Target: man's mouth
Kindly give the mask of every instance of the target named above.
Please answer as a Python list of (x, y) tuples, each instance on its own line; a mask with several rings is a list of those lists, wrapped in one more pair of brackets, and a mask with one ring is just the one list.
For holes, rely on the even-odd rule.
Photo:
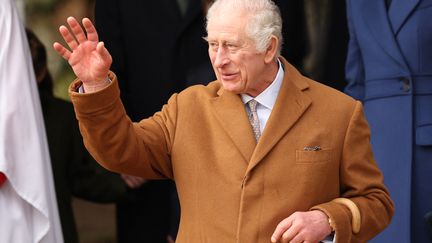
[(221, 76), (223, 80), (229, 80), (227, 81), (232, 80), (236, 77), (237, 74), (235, 73), (221, 73)]

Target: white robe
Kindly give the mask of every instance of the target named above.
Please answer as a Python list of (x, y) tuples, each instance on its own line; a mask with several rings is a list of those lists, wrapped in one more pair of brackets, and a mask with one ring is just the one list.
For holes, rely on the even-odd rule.
[(63, 239), (54, 189), (52, 171), (38, 93), (28, 45), (23, 26), (20, 20), (13, 0), (0, 0), (0, 171), (7, 175), (7, 180), (0, 188), (0, 243), (62, 243)]

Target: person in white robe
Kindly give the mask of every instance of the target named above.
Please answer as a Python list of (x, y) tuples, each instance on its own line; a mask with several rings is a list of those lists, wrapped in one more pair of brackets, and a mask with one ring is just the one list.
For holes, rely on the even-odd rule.
[(29, 49), (23, 26), (13, 0), (0, 0), (0, 172), (4, 180), (0, 187), (0, 243), (62, 243), (63, 239), (55, 195), (53, 180), (46, 136), (37, 88)]

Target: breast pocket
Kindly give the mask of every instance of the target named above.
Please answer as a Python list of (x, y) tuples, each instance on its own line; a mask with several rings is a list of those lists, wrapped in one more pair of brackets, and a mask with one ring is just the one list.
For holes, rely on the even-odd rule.
[(300, 150), (296, 150), (296, 163), (299, 164), (319, 163), (328, 162), (332, 160), (333, 156), (332, 149), (322, 149), (320, 150), (312, 151)]

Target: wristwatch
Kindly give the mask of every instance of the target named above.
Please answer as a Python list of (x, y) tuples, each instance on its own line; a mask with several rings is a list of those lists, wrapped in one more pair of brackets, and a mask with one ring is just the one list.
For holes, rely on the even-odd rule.
[(332, 232), (336, 231), (335, 230), (335, 226), (334, 223), (329, 216), (328, 221), (328, 222)]

